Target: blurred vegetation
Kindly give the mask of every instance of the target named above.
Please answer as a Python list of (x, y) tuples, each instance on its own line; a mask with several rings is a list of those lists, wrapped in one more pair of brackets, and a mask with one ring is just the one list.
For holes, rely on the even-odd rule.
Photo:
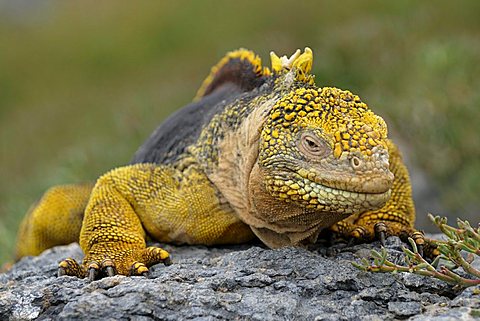
[[(400, 142), (415, 175), (427, 177), (427, 194), (440, 202), (441, 215), (460, 215), (476, 223), (480, 202), (476, 194), (480, 191), (480, 89), (480, 2), (476, 1), (342, 1), (137, 1), (120, 4), (115, 1), (46, 1), (3, 0), (0, 7), (0, 263), (10, 258), (19, 221), (30, 205), (51, 185), (92, 180), (109, 169), (127, 163), (137, 148), (162, 119), (177, 108), (189, 102), (211, 66), (227, 51), (240, 47), (252, 48), (267, 61), (269, 50), (285, 55), (308, 45), (315, 51), (314, 69), (318, 85), (333, 85), (356, 92), (379, 114), (386, 118), (394, 138)], [(440, 210), (427, 200), (417, 199), (422, 208)]]
[(430, 246), (434, 245), (438, 253), (434, 260), (429, 262), (428, 258), (423, 258), (423, 252), (412, 238), (408, 238), (412, 251), (406, 247), (402, 247), (404, 257), (402, 261), (397, 258), (391, 258), (388, 252), (383, 246), (380, 252), (373, 250), (371, 252), (371, 261), (364, 257), (360, 263), (352, 262), (354, 266), (364, 271), (387, 273), (395, 274), (399, 272), (410, 273), (432, 277), (452, 284), (454, 290), (460, 290), (468, 287), (480, 285), (480, 271), (475, 266), (474, 262), (476, 258), (480, 257), (480, 227), (475, 228), (470, 225), (468, 221), (457, 220), (457, 228), (447, 224), (447, 218), (427, 214), (432, 223), (444, 234), (442, 240), (430, 240)]

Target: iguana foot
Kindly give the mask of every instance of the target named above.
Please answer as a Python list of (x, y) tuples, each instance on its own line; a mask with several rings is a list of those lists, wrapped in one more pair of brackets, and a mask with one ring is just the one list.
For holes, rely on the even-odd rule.
[(112, 276), (117, 274), (126, 275), (138, 275), (149, 276), (149, 267), (156, 264), (161, 263), (167, 266), (172, 264), (170, 254), (166, 251), (158, 247), (146, 247), (148, 248), (137, 250), (127, 250), (115, 253), (110, 257), (106, 254), (90, 252), (85, 258), (82, 265), (73, 259), (68, 258), (59, 263), (58, 270), (58, 276), (68, 275), (82, 278), (87, 277), (91, 281), (107, 276)]
[[(330, 229), (336, 237), (338, 237), (347, 241), (349, 245), (360, 243), (370, 242), (378, 239), (384, 247), (385, 245), (385, 239), (389, 236), (398, 236), (403, 242), (408, 243), (408, 238), (412, 238), (414, 241), (420, 255), (426, 254), (427, 257), (432, 257), (436, 256), (438, 251), (431, 240), (426, 239), (423, 232), (396, 222), (386, 221), (373, 221), (360, 224), (341, 221), (332, 226)], [(424, 253), (426, 248), (428, 250)]]

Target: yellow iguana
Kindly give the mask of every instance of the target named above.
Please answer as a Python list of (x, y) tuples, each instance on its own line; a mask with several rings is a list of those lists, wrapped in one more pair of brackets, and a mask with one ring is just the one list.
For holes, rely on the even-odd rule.
[(68, 258), (59, 264), (59, 274), (93, 278), (114, 274), (135, 275), (147, 274), (149, 266), (158, 263), (170, 264), (169, 253), (159, 247), (146, 247), (146, 238), (161, 242), (214, 245), (246, 242), (256, 237), (271, 248), (315, 242), (321, 230), (328, 229), (338, 236), (359, 241), (370, 241), (377, 237), (383, 241), (386, 235), (412, 236), (421, 247), (424, 242), (423, 234), (413, 228), (415, 216), (408, 173), (397, 148), (387, 137), (387, 126), (383, 119), (372, 112), (367, 105), (351, 92), (329, 87), (317, 87), (310, 73), (313, 59), (312, 51), (307, 47), (302, 54), (299, 49), (289, 58), (271, 53), (272, 68), (262, 67), (260, 58), (253, 52), (243, 49), (228, 53), (211, 71), (199, 90), (194, 102), (176, 112), (157, 128), (135, 155), (131, 165), (114, 169), (100, 177), (95, 184), (58, 186), (50, 189), (36, 205), (31, 208), (20, 226), (16, 256), (35, 255), (52, 246), (78, 241), (85, 254), (83, 264)]

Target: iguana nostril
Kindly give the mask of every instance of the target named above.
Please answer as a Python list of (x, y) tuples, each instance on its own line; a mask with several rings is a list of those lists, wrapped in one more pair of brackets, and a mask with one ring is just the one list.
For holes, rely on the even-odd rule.
[(359, 168), (361, 164), (361, 160), (357, 157), (352, 157), (354, 158), (351, 158), (350, 162), (352, 167), (355, 169)]

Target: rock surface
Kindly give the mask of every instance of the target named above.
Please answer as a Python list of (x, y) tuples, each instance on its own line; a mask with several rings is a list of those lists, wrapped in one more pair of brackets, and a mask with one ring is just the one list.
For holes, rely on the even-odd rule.
[[(479, 290), (470, 288), (457, 295), (450, 286), (436, 280), (408, 274), (375, 274), (359, 271), (349, 263), (369, 255), (370, 249), (379, 247), (378, 243), (359, 245), (340, 251), (333, 256), (327, 256), (326, 248), (319, 246), (312, 249), (288, 248), (273, 250), (253, 245), (210, 248), (195, 246), (178, 247), (165, 246), (172, 254), (174, 264), (167, 267), (159, 265), (152, 267), (152, 278), (115, 276), (92, 282), (67, 276), (55, 277), (58, 261), (66, 257), (81, 258), (82, 254), (77, 244), (51, 249), (36, 257), (28, 257), (21, 260), (8, 272), (0, 275), (0, 320), (186, 320), (427, 320), (470, 320), (480, 317), (480, 295), (474, 294)], [(401, 259), (400, 242), (397, 237), (387, 239), (389, 253), (397, 259)]]

